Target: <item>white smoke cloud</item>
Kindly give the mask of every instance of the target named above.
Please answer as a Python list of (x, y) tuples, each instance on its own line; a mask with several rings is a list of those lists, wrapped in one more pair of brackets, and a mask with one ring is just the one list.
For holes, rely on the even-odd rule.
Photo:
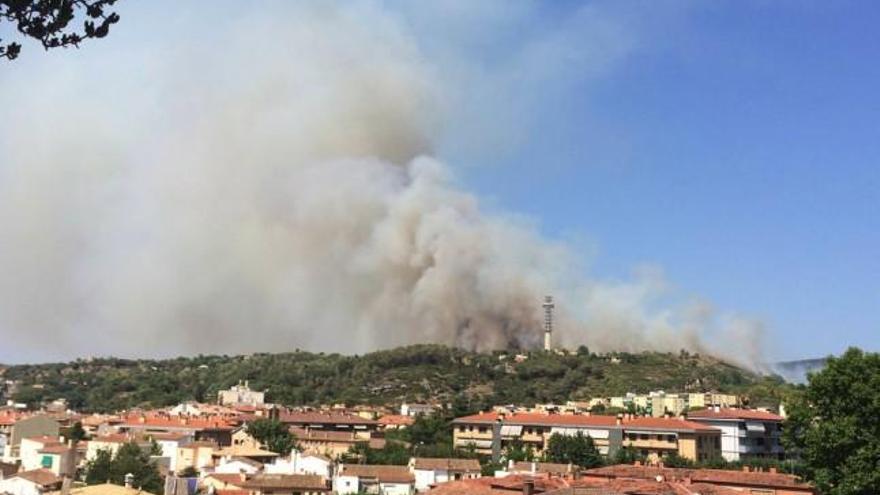
[[(729, 334), (749, 340), (756, 326), (733, 317), (719, 316), (707, 305), (664, 306), (670, 288), (657, 270), (641, 270), (632, 281), (603, 282), (586, 276), (577, 255), (565, 244), (542, 237), (528, 219), (482, 212), (477, 198), (457, 186), (452, 169), (431, 156), (440, 129), (456, 127), (454, 105), (463, 105), (461, 82), (476, 77), (470, 69), (451, 76), (427, 56), (404, 19), (370, 2), (337, 7), (320, 4), (285, 6), (285, 16), (254, 14), (233, 24), (220, 24), (204, 43), (171, 47), (167, 41), (140, 52), (139, 65), (121, 61), (114, 85), (99, 84), (102, 64), (79, 56), (57, 61), (50, 78), (46, 68), (6, 76), (9, 90), (0, 95), (0, 107), (12, 110), (2, 125), (0, 168), (0, 331), (10, 345), (0, 355), (9, 360), (61, 358), (90, 354), (147, 355), (288, 350), (294, 347), (353, 352), (428, 341), (485, 349), (540, 343), (540, 301), (550, 292), (559, 299), (559, 337), (567, 345), (586, 343), (596, 350), (688, 349), (717, 352)], [(590, 9), (552, 35), (524, 45), (518, 71), (529, 71), (531, 61), (571, 69), (552, 58), (574, 59), (571, 33), (592, 26), (609, 47), (579, 63), (604, 67), (630, 50), (615, 44), (621, 29)], [(740, 361), (757, 357), (739, 353)]]

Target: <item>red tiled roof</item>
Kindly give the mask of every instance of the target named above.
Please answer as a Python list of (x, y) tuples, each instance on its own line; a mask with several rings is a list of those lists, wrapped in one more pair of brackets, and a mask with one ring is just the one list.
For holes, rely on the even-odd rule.
[(50, 445), (44, 447), (38, 451), (39, 453), (50, 454), (64, 454), (70, 451), (70, 448), (63, 444), (56, 444)]
[(378, 425), (377, 421), (368, 419), (352, 414), (336, 412), (326, 412), (311, 411), (307, 412), (288, 412), (280, 414), (278, 419), (282, 422), (288, 424), (332, 424), (336, 425), (340, 424), (351, 425)]
[(107, 435), (94, 437), (90, 442), (107, 443), (127, 443), (133, 440), (127, 435), (123, 434), (109, 434)]
[(519, 461), (514, 463), (512, 471), (520, 473), (547, 473), (560, 475), (563, 474), (571, 473), (574, 468), (572, 465), (560, 463), (538, 462)]
[(375, 478), (378, 482), (397, 483), (410, 483), (414, 481), (414, 476), (409, 470), (407, 466), (389, 465), (368, 465), (346, 464), (341, 466), (340, 472), (338, 474), (344, 476), (355, 476), (361, 478)]
[(577, 427), (607, 427), (616, 426), (617, 418), (613, 416), (593, 415), (559, 414), (526, 413), (502, 414), (495, 412), (486, 412), (464, 417), (456, 418), (452, 423), (493, 423), (500, 418), (504, 424)]
[(632, 429), (657, 431), (702, 432), (712, 433), (716, 432), (720, 434), (720, 430), (716, 428), (699, 423), (679, 418), (666, 418), (638, 417), (633, 419), (625, 420), (622, 424), (624, 430)]
[(693, 411), (688, 412), (688, 419), (698, 419), (741, 420), (772, 421), (781, 421), (785, 418), (776, 414), (765, 411), (746, 409), (722, 408), (717, 410), (710, 408), (706, 409)]
[(386, 415), (379, 418), (378, 421), (379, 424), (387, 426), (392, 425), (411, 425), (415, 422), (415, 418), (410, 416), (398, 415)]
[(173, 417), (165, 416), (133, 415), (125, 418), (120, 426), (132, 428), (168, 428), (183, 429), (204, 430), (208, 429), (217, 430), (232, 430), (235, 426), (225, 418), (214, 417), (206, 418)]
[(583, 472), (584, 477), (639, 479), (655, 479), (658, 475), (669, 480), (683, 480), (688, 479), (696, 483), (706, 483), (726, 485), (744, 485), (760, 487), (769, 487), (809, 489), (810, 485), (801, 482), (793, 475), (780, 473), (710, 469), (665, 468), (650, 466), (638, 466), (621, 464), (590, 469)]
[(240, 486), (245, 480), (245, 475), (236, 473), (211, 473), (206, 476), (217, 480), (225, 484), (236, 486)]
[(45, 469), (34, 469), (36, 470), (24, 471), (15, 474), (13, 477), (21, 478), (41, 486), (46, 487), (61, 483), (62, 479), (56, 475), (51, 470)]
[(259, 474), (251, 477), (241, 484), (242, 488), (251, 490), (260, 491), (271, 490), (276, 491), (280, 490), (297, 492), (300, 491), (330, 491), (330, 489), (325, 481), (322, 477), (317, 475), (297, 474)]
[(414, 463), (414, 468), (420, 470), (436, 470), (480, 472), (481, 468), (479, 461), (475, 459), (462, 459), (440, 458), (415, 458)]

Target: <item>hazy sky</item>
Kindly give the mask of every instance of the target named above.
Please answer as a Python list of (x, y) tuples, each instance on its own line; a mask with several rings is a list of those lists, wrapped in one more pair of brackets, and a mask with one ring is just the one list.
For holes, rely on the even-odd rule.
[[(880, 90), (880, 6), (870, 2), (738, 1), (607, 2), (359, 2), (367, 12), (382, 11), (363, 20), (376, 32), (396, 30), (414, 45), (405, 50), (429, 76), (436, 114), (424, 116), (432, 154), (452, 168), (463, 188), (477, 195), (486, 211), (522, 216), (545, 236), (569, 243), (593, 275), (610, 281), (627, 280), (646, 266), (662, 271), (680, 299), (711, 300), (710, 306), (760, 320), (768, 333), (769, 359), (814, 357), (840, 351), (851, 344), (880, 351)], [(235, 30), (257, 40), (251, 58), (279, 56), (266, 48), (284, 27), (285, 16), (298, 14), (285, 2), (244, 4), (230, 1), (189, 2), (122, 0), (118, 5), (122, 19), (107, 39), (86, 43), (81, 50), (46, 52), (26, 41), (20, 60), (0, 63), (4, 130), (24, 116), (30, 121), (41, 90), (49, 102), (69, 82), (101, 111), (105, 105), (124, 115), (129, 108), (143, 112), (168, 94), (149, 84), (152, 72), (166, 61), (209, 54), (222, 61), (225, 31)], [(215, 90), (249, 78), (248, 71), (226, 66), (219, 81), (182, 65), (176, 77)], [(298, 54), (282, 51), (279, 63), (295, 67)], [(46, 359), (60, 354), (30, 349), (25, 358)], [(0, 152), (0, 181), (12, 167)], [(0, 349), (0, 361), (21, 359), (8, 349)], [(51, 119), (76, 121), (79, 115), (54, 115)], [(342, 30), (326, 34), (343, 38), (352, 34)], [(265, 15), (275, 19), (271, 25), (260, 24)]]

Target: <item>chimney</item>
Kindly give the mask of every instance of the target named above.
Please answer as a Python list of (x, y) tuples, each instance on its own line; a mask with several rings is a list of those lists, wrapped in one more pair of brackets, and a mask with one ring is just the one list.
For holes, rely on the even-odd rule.
[(131, 489), (133, 484), (134, 476), (132, 473), (126, 473), (124, 477), (124, 484), (125, 488), (127, 488)]
[(748, 465), (744, 465), (743, 467), (742, 465), (742, 471), (747, 473), (750, 472), (750, 469)]
[(525, 479), (523, 482), (523, 486), (522, 491), (523, 495), (534, 495), (535, 485), (534, 479)]
[(617, 417), (616, 418), (616, 423), (617, 425), (621, 425), (623, 420), (623, 414), (618, 413)]
[(772, 474), (777, 474), (778, 472), (776, 467), (769, 467), (769, 473)]

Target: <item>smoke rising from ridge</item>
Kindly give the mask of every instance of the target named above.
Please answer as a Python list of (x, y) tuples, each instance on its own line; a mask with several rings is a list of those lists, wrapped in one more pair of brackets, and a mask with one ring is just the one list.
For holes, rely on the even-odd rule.
[[(254, 17), (227, 32), (222, 53), (189, 46), (168, 61), (150, 58), (120, 85), (94, 90), (83, 73), (67, 65), (60, 76), (27, 80), (36, 96), (11, 100), (7, 93), (0, 102), (15, 114), (2, 125), (0, 166), (0, 333), (25, 354), (58, 357), (95, 354), (148, 355), (289, 350), (294, 347), (353, 352), (428, 341), (481, 349), (537, 345), (541, 338), (541, 297), (550, 292), (559, 302), (557, 341), (567, 345), (587, 344), (594, 350), (686, 349), (719, 353), (730, 342), (757, 342), (758, 325), (738, 317), (719, 315), (705, 302), (678, 307), (661, 304), (670, 289), (658, 270), (641, 268), (630, 282), (591, 280), (570, 246), (541, 237), (534, 225), (516, 216), (482, 212), (478, 198), (457, 186), (451, 168), (431, 156), (436, 134), (452, 125), (447, 105), (458, 100), (399, 19), (369, 3), (343, 8), (304, 6), (282, 20)], [(738, 361), (756, 359), (758, 350), (737, 348)], [(273, 34), (265, 39), (250, 34), (255, 26)]]

